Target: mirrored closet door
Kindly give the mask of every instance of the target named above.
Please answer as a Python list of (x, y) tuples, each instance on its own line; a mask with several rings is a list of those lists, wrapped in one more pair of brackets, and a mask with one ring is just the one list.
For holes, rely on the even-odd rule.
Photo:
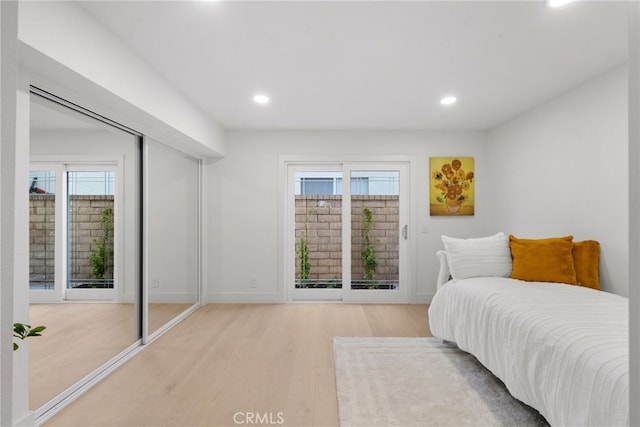
[(147, 279), (147, 290), (148, 334), (152, 335), (169, 322), (199, 302), (200, 260), (200, 165), (198, 160), (155, 141), (147, 137), (144, 150), (145, 186), (145, 232), (147, 249), (145, 256), (145, 275)]
[(34, 410), (53, 404), (57, 396), (76, 385), (93, 372), (137, 343), (141, 337), (140, 306), (141, 270), (140, 266), (141, 192), (140, 165), (141, 154), (140, 137), (107, 124), (41, 96), (32, 93), (30, 107), (30, 174), (25, 179), (25, 191), (29, 191), (29, 264), (30, 324), (47, 326), (46, 333), (29, 343), (29, 390), (30, 408)]
[(59, 404), (85, 385), (133, 353), (136, 347), (151, 341), (199, 306), (201, 271), (200, 259), (201, 195), (201, 169), (200, 160), (33, 87), (30, 105), (30, 173), (25, 178), (25, 188), (29, 193), (29, 231), (30, 253), (29, 265), (30, 325), (46, 325), (45, 334), (29, 343), (29, 406), (35, 412), (36, 422), (47, 419)]

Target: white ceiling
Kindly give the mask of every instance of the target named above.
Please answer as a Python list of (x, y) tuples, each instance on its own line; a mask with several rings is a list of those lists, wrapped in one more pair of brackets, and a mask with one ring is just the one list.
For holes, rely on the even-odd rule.
[[(375, 1), (209, 2), (199, 1), (83, 2), (81, 6), (114, 33), (167, 80), (226, 129), (488, 129), (627, 61), (627, 1), (580, 1), (555, 10), (547, 7), (544, 0), (491, 2), (481, 1)], [(255, 106), (251, 97), (259, 91), (269, 94), (271, 101), (267, 106)], [(446, 94), (456, 94), (459, 103), (443, 109), (438, 100)]]

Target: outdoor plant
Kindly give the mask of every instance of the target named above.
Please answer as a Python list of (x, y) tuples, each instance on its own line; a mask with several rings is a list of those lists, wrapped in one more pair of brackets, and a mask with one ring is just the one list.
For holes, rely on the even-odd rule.
[(329, 280), (329, 281), (326, 286), (327, 289), (334, 289), (339, 287), (340, 282), (338, 278), (336, 277), (332, 278), (334, 279)]
[[(37, 336), (41, 336), (41, 332), (47, 328), (44, 326), (38, 326), (33, 328), (29, 325), (21, 323), (14, 323), (13, 328), (13, 337), (23, 340), (29, 337)], [(15, 341), (13, 344), (13, 351), (18, 350), (19, 346)]]
[(113, 209), (108, 207), (103, 209), (101, 217), (102, 235), (99, 239), (93, 239), (93, 244), (96, 246), (91, 251), (89, 258), (94, 278), (99, 279), (104, 279), (110, 261), (113, 256), (113, 249), (110, 244), (110, 239), (113, 228)]
[(311, 271), (311, 268), (309, 254), (309, 249), (307, 237), (308, 231), (308, 225), (309, 217), (313, 212), (310, 208), (307, 212), (305, 217), (304, 228), (302, 231), (299, 242), (296, 249), (299, 270), (298, 271), (298, 279), (302, 282), (308, 279)]
[(376, 274), (377, 264), (377, 259), (375, 241), (370, 235), (373, 224), (373, 215), (371, 210), (367, 207), (363, 208), (362, 223), (363, 246), (361, 250), (361, 257), (363, 264), (364, 273), (363, 274), (365, 280), (374, 280)]

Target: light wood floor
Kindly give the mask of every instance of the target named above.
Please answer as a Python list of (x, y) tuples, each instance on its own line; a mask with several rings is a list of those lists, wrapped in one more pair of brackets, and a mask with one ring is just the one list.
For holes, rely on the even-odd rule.
[(337, 426), (338, 419), (333, 360), (332, 340), (334, 336), (430, 336), (426, 305), (289, 304), (262, 305), (211, 304), (201, 308), (165, 334), (48, 422), (46, 426), (233, 426), (235, 412), (272, 413), (274, 422), (280, 411), (287, 426)]
[[(31, 304), (29, 321), (32, 326), (44, 325), (48, 327), (41, 337), (30, 339), (29, 344), (29, 405), (32, 410), (38, 408), (135, 342), (136, 334), (134, 304), (97, 303), (71, 303), (67, 304)], [(180, 313), (187, 309), (192, 304), (151, 304), (149, 308), (149, 330), (154, 331)]]

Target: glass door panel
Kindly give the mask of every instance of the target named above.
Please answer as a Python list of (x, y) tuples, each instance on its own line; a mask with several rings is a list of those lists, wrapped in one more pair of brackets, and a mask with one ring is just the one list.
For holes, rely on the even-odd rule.
[(29, 289), (33, 291), (53, 291), (55, 287), (55, 274), (56, 202), (56, 170), (34, 170), (29, 173), (29, 284)]
[(351, 179), (351, 290), (399, 290), (399, 236), (400, 232), (399, 213), (399, 183), (400, 175), (398, 171), (352, 171)]
[(295, 251), (292, 255), (295, 268), (295, 288), (294, 299), (340, 299), (343, 280), (342, 249), (342, 172), (326, 170), (301, 170), (295, 172), (294, 177), (295, 220), (294, 218)]
[(407, 224), (408, 224), (406, 165), (389, 163), (373, 164), (344, 164), (345, 180), (349, 180), (349, 201), (350, 213), (349, 230), (350, 256), (348, 260), (349, 266), (349, 286), (345, 286), (344, 300), (348, 301), (377, 302), (408, 302), (407, 286), (403, 285), (406, 278), (406, 256), (408, 245)]
[[(85, 298), (92, 294), (97, 297), (112, 299), (114, 284), (114, 224), (115, 170), (101, 170), (97, 171), (67, 171), (68, 219), (68, 243), (67, 247), (69, 267), (66, 286), (68, 290), (82, 290), (83, 294), (74, 296)], [(106, 289), (112, 290), (108, 293), (102, 292), (98, 293), (94, 291)], [(73, 293), (68, 292), (68, 297), (74, 297)]]

